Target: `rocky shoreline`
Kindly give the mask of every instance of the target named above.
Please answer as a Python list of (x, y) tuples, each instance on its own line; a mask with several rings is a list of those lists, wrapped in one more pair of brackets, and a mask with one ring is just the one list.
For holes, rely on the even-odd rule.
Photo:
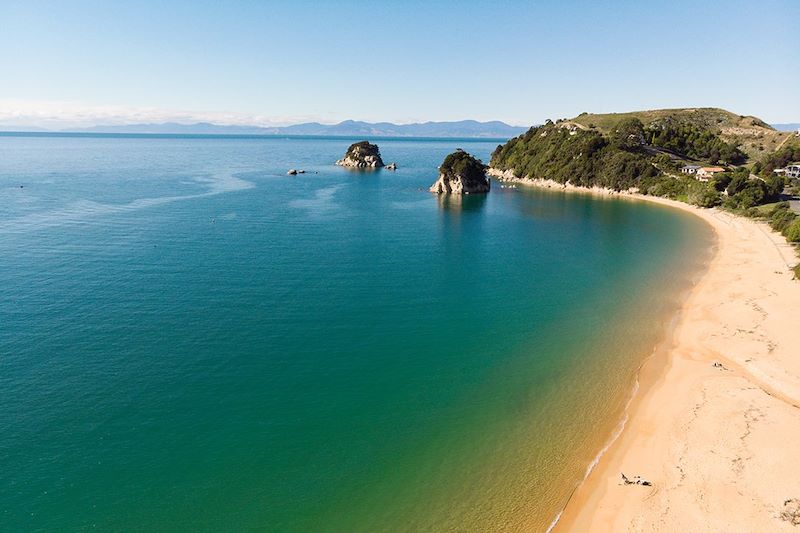
[(535, 187), (544, 189), (593, 194), (605, 196), (633, 196), (640, 195), (639, 188), (631, 188), (626, 190), (618, 191), (612, 189), (595, 186), (591, 187), (576, 186), (568, 182), (564, 183), (560, 183), (550, 179), (524, 177), (520, 178), (515, 176), (513, 170), (502, 170), (490, 167), (486, 173), (499, 181)]

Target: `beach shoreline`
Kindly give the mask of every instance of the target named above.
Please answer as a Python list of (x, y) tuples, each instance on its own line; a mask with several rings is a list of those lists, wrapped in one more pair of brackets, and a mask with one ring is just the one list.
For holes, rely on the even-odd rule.
[[(638, 387), (624, 414), (624, 427), (597, 456), (595, 465), (574, 491), (551, 530), (558, 531), (792, 531), (793, 500), (800, 497), (800, 466), (796, 462), (795, 443), (800, 437), (800, 355), (800, 330), (796, 321), (800, 314), (800, 282), (793, 279), (791, 268), (797, 261), (794, 248), (764, 223), (712, 209), (701, 209), (681, 202), (637, 194), (567, 186), (546, 180), (516, 179), (496, 172), (492, 174), (506, 181), (552, 190), (640, 200), (670, 206), (702, 218), (714, 231), (717, 243), (704, 272), (686, 297), (666, 338), (643, 363), (637, 377)], [(620, 480), (622, 472), (630, 478), (639, 474), (653, 485), (626, 485)]]

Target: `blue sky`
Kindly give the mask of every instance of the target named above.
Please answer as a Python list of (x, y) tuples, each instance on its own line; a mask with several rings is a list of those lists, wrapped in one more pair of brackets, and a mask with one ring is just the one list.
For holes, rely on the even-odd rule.
[(184, 1), (71, 1), (49, 2), (0, 0), (0, 123), (68, 123), (214, 120), (229, 123), (286, 123), (309, 120), (336, 121), (348, 118), (402, 122), (472, 118), (527, 125), (586, 111), (605, 112), (668, 107), (716, 106), (778, 122), (800, 121), (800, 0), (655, 2), (565, 1), (422, 2)]

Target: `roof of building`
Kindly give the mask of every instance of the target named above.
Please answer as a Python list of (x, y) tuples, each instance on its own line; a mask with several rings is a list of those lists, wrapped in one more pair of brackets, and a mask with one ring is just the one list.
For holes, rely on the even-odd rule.
[(685, 169), (698, 169), (702, 168), (698, 165), (685, 165), (685, 166), (681, 168)]
[(724, 168), (720, 167), (703, 167), (699, 170), (702, 170), (706, 172), (724, 172), (725, 170)]

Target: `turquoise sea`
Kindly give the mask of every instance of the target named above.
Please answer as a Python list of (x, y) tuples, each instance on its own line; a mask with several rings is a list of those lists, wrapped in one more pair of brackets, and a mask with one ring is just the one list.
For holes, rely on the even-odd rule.
[[(253, 137), (0, 135), (0, 531), (242, 531), (428, 531), (545, 530), (621, 417), (639, 365), (651, 353), (707, 255), (712, 234), (699, 220), (668, 208), (637, 202), (495, 186), (488, 196), (440, 199), (427, 191), (444, 156), (458, 146), (486, 160), (499, 141), (376, 138), (386, 162), (397, 161), (398, 171), (352, 172), (332, 165), (356, 139)], [(286, 176), (288, 168), (305, 168), (306, 175)]]

